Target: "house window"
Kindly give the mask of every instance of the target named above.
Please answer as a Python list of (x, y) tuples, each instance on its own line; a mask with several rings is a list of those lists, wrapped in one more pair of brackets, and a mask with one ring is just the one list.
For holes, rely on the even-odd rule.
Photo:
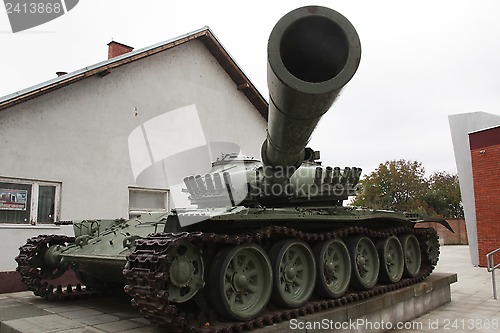
[(129, 190), (129, 213), (131, 216), (138, 215), (145, 212), (164, 212), (169, 210), (169, 203), (168, 190), (164, 189), (154, 189), (144, 188), (131, 187)]
[(54, 223), (57, 219), (59, 208), (59, 203), (60, 183), (43, 181), (0, 178), (0, 223), (28, 224), (47, 223)]

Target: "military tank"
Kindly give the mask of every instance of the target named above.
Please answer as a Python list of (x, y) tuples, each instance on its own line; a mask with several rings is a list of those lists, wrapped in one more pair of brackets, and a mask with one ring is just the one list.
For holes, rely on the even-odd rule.
[[(326, 113), (358, 68), (361, 52), (360, 41), (352, 24), (338, 12), (324, 7), (310, 6), (297, 9), (287, 14), (276, 24), (269, 37), (268, 52), (269, 119), (267, 137), (262, 146), (261, 161), (235, 153), (224, 155), (213, 163), (210, 173), (185, 176), (183, 184), (191, 205), (167, 213), (145, 214), (129, 220), (94, 220), (75, 222), (75, 237), (52, 235), (34, 237), (21, 247), (17, 262), (23, 280), (35, 294), (50, 299), (68, 299), (103, 293), (122, 288), (131, 296), (133, 305), (152, 322), (173, 332), (224, 332), (248, 330), (371, 297), (422, 281), (431, 273), (439, 258), (439, 239), (433, 229), (415, 227), (417, 223), (426, 220), (439, 221), (449, 228), (446, 222), (438, 219), (425, 219), (416, 214), (343, 206), (344, 201), (356, 194), (361, 168), (323, 166), (318, 152), (306, 147), (319, 119)], [(81, 283), (62, 287), (55, 280), (68, 269), (73, 269)]]

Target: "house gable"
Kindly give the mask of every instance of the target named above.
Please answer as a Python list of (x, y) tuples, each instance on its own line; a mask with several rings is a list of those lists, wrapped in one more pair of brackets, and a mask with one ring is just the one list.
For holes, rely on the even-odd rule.
[[(0, 135), (0, 141), (5, 143), (2, 147), (2, 155), (9, 157), (0, 160), (1, 176), (22, 179), (38, 179), (61, 183), (62, 195), (61, 220), (88, 218), (107, 218), (128, 217), (128, 186), (168, 189), (174, 184), (163, 172), (168, 166), (162, 153), (168, 147), (185, 146), (202, 147), (207, 166), (223, 152), (240, 152), (259, 157), (260, 147), (265, 137), (266, 121), (250, 100), (235, 87), (234, 80), (199, 38), (187, 43), (180, 44), (166, 52), (158, 52), (113, 68), (109, 75), (94, 75), (54, 89), (48, 94), (41, 94), (5, 109), (0, 114), (3, 131)], [(143, 175), (134, 174), (132, 161), (137, 156), (148, 169)], [(190, 160), (182, 160), (182, 171), (188, 174), (195, 163)], [(148, 144), (143, 147), (132, 135), (137, 128)], [(178, 119), (185, 115), (180, 123), (168, 123), (168, 119)], [(192, 144), (186, 140), (196, 136), (202, 139)], [(170, 160), (181, 161), (177, 156), (171, 156)], [(197, 127), (193, 127), (193, 120), (197, 122)], [(230, 151), (221, 149), (236, 148)]]
[(259, 112), (267, 122), (267, 112), (268, 104), (253, 84), (237, 65), (209, 28), (206, 27), (199, 30), (174, 39), (131, 52), (126, 53), (108, 60), (76, 71), (53, 79), (18, 92), (0, 98), (0, 111), (4, 109), (58, 89), (78, 81), (94, 76), (102, 77), (107, 75), (117, 68), (124, 65), (147, 57), (195, 40), (201, 40), (206, 47), (234, 82), (238, 90), (242, 91), (243, 93)]

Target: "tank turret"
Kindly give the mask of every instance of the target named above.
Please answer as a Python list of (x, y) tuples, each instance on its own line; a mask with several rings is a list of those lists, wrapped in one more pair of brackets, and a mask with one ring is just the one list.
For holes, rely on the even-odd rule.
[[(184, 179), (191, 202), (199, 207), (212, 207), (248, 205), (283, 206), (305, 201), (318, 203), (339, 204), (349, 196), (355, 194), (355, 188), (361, 173), (361, 168), (346, 168), (322, 166), (317, 161), (319, 154), (306, 146), (319, 120), (331, 107), (343, 88), (354, 75), (359, 65), (361, 53), (360, 41), (356, 31), (350, 22), (338, 12), (322, 7), (312, 6), (297, 9), (284, 16), (275, 26), (270, 35), (268, 43), (268, 63), (267, 72), (269, 92), (269, 112), (267, 137), (262, 146), (261, 152), (262, 162), (233, 154), (228, 154), (213, 164), (211, 172), (205, 175), (192, 175)], [(227, 165), (220, 169), (222, 163)]]

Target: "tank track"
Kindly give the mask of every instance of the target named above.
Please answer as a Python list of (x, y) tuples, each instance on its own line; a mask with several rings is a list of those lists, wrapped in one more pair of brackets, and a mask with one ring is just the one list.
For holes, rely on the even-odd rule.
[[(251, 234), (232, 235), (209, 233), (164, 233), (152, 234), (147, 237), (136, 241), (136, 250), (128, 256), (128, 263), (123, 272), (128, 282), (125, 291), (133, 297), (132, 305), (139, 309), (143, 315), (156, 325), (167, 328), (169, 332), (223, 333), (248, 331), (324, 310), (372, 297), (417, 283), (422, 281), (431, 274), (437, 262), (439, 254), (439, 244), (435, 242), (438, 233), (433, 229), (416, 229), (409, 227), (394, 228), (382, 231), (359, 227), (351, 227), (324, 233), (308, 233), (281, 226), (269, 226)], [(196, 313), (186, 313), (175, 303), (168, 302), (168, 291), (161, 289), (169, 279), (169, 275), (166, 269), (173, 258), (168, 255), (170, 249), (185, 241), (197, 244), (228, 245), (236, 245), (246, 243), (260, 242), (271, 237), (285, 237), (301, 239), (307, 242), (314, 242), (337, 238), (344, 239), (349, 236), (360, 234), (366, 235), (372, 238), (378, 238), (401, 235), (407, 233), (412, 233), (419, 239), (422, 255), (422, 263), (420, 271), (415, 278), (404, 278), (396, 284), (378, 285), (367, 291), (349, 291), (341, 298), (328, 300), (312, 299), (303, 306), (293, 309), (267, 309), (255, 319), (244, 322), (228, 322), (217, 320), (200, 321)]]
[(15, 259), (18, 264), (16, 271), (20, 273), (22, 281), (34, 294), (49, 300), (54, 300), (61, 301), (100, 296), (107, 293), (93, 290), (81, 284), (75, 286), (69, 285), (64, 286), (51, 284), (50, 281), (63, 274), (68, 269), (62, 268), (55, 268), (41, 267), (39, 257), (48, 246), (55, 245), (61, 245), (74, 242), (74, 237), (59, 235), (41, 235), (27, 239), (27, 243), (19, 248), (20, 253)]

